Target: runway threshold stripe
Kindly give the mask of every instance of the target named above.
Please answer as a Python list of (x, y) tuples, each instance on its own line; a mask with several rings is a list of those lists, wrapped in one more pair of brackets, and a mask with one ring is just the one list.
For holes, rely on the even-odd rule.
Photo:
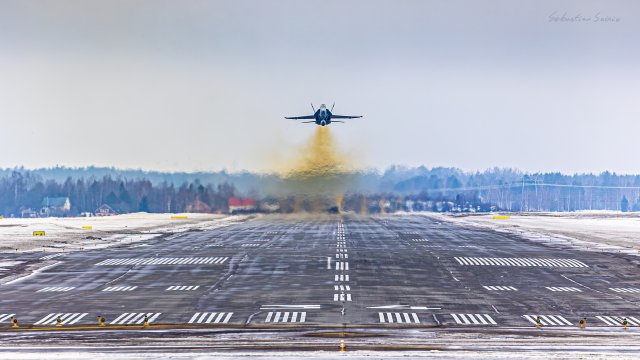
[(189, 321), (188, 323), (190, 324), (194, 322), (196, 318), (201, 314), (199, 313), (195, 313)]
[(1, 323), (9, 319), (15, 315), (16, 314), (0, 314), (0, 323)]
[(128, 313), (123, 313), (125, 314), (122, 314), (112, 321), (110, 324), (117, 324), (120, 319), (128, 315)]
[[(205, 323), (209, 323), (214, 319), (217, 314), (217, 312), (213, 312), (206, 318)], [(206, 313), (200, 318), (203, 319), (208, 314)]]
[(49, 314), (37, 322), (33, 324), (36, 325), (38, 325), (46, 322), (50, 318), (56, 317), (54, 316), (57, 314), (53, 313), (51, 313)]
[(89, 313), (82, 313), (74, 319), (69, 321), (69, 322), (67, 323), (71, 325), (76, 323), (86, 316)]
[(588, 267), (587, 265), (580, 261), (573, 259), (555, 259), (523, 258), (498, 258), (476, 257), (453, 257), (460, 265), (491, 266), (508, 266), (531, 267)]

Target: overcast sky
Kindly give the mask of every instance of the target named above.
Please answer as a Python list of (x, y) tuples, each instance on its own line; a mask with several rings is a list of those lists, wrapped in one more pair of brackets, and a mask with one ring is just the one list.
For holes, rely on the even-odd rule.
[(0, 167), (84, 166), (92, 165), (163, 170), (266, 170), (298, 150), (314, 130), (314, 125), (285, 120), (282, 116), (311, 114), (309, 102), (335, 104), (335, 113), (365, 115), (346, 124), (331, 125), (339, 146), (361, 166), (383, 168), (393, 164), (459, 167), (468, 171), (504, 165), (528, 171), (597, 172), (607, 169), (625, 173), (640, 173), (640, 1), (263, 1), (22, 1), (1, 0), (0, 9)]

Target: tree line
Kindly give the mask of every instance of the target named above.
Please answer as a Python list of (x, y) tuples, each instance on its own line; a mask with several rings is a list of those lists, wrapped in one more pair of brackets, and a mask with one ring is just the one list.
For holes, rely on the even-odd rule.
[[(105, 203), (121, 213), (141, 211), (150, 212), (227, 212), (228, 199), (237, 195), (280, 204), (281, 211), (318, 210), (335, 204), (343, 209), (361, 212), (396, 211), (488, 211), (492, 210), (515, 211), (556, 211), (599, 210), (640, 211), (640, 175), (621, 175), (609, 172), (598, 174), (524, 173), (513, 169), (495, 168), (480, 172), (467, 172), (454, 168), (399, 167), (394, 165), (381, 174), (375, 171), (354, 172), (340, 175), (345, 177), (344, 194), (333, 194), (330, 199), (321, 200), (313, 199), (314, 194), (307, 200), (296, 199), (297, 194), (286, 192), (292, 186), (278, 174), (257, 174), (246, 172), (231, 175), (224, 172), (210, 173), (167, 173), (155, 172), (147, 178), (146, 172), (138, 170), (115, 170), (111, 173), (105, 168), (70, 169), (66, 168), (39, 169), (35, 171), (23, 169), (0, 169), (0, 215), (18, 216), (23, 209), (39, 210), (45, 197), (69, 197), (72, 207), (69, 216), (92, 211)], [(75, 176), (62, 177), (66, 170)], [(342, 204), (337, 204), (333, 197), (340, 197)], [(194, 176), (204, 174), (205, 182)]]
[(217, 185), (207, 184), (202, 184), (198, 181), (185, 182), (178, 186), (171, 183), (162, 182), (154, 185), (148, 179), (133, 179), (113, 178), (108, 175), (98, 178), (83, 178), (75, 179), (68, 177), (63, 183), (50, 179), (46, 180), (27, 171), (23, 172), (15, 171), (0, 178), (0, 214), (19, 216), (21, 211), (25, 209), (40, 210), (44, 197), (69, 197), (72, 209), (68, 215), (75, 215), (86, 212), (92, 213), (103, 204), (107, 204), (119, 213), (141, 212), (185, 212), (198, 203), (206, 204), (207, 210), (211, 212), (226, 212), (228, 199), (234, 195), (236, 190), (233, 185), (225, 182)]

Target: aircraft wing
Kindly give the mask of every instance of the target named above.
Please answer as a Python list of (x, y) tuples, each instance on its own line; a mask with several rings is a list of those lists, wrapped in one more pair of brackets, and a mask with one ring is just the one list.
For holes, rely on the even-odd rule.
[(297, 119), (295, 120), (302, 119), (315, 119), (315, 116), (313, 115), (309, 115), (305, 116), (289, 117), (285, 117), (285, 119)]
[(336, 115), (332, 114), (331, 117), (333, 119), (348, 119), (357, 118), (361, 118), (364, 116), (354, 116), (340, 115)]

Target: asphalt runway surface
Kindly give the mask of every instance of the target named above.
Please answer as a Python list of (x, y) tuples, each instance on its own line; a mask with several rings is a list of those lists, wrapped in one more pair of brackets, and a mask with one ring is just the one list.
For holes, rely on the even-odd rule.
[(0, 255), (0, 261), (19, 260), (29, 264), (41, 262), (47, 266), (40, 271), (0, 286), (0, 328), (10, 331), (11, 316), (19, 320), (20, 329), (55, 328), (59, 318), (63, 328), (97, 326), (99, 315), (106, 317), (106, 327), (141, 326), (146, 317), (151, 327), (184, 327), (257, 329), (300, 328), (475, 328), (532, 328), (535, 317), (540, 315), (543, 328), (577, 328), (579, 319), (588, 318), (588, 327), (622, 328), (621, 321), (626, 317), (632, 328), (640, 323), (640, 261), (636, 256), (582, 251), (563, 247), (552, 241), (548, 243), (532, 242), (514, 235), (456, 225), (421, 216), (371, 216), (339, 215), (277, 216), (257, 217), (238, 224), (212, 230), (177, 233), (141, 243), (126, 244), (103, 250), (93, 250), (64, 254), (40, 253)]

